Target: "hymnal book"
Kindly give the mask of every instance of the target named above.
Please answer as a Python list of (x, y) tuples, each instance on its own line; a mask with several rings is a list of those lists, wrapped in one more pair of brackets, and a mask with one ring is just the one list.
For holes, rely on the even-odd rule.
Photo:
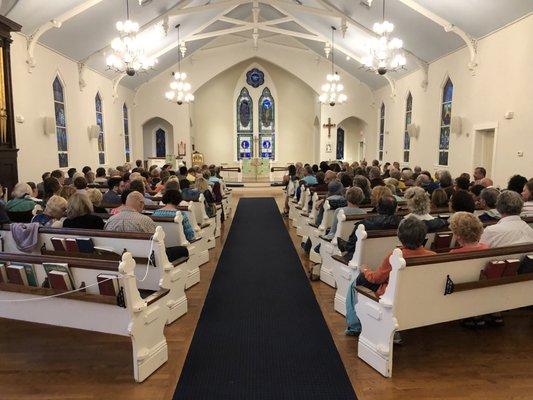
[(75, 282), (67, 263), (43, 263), (42, 265), (48, 278), (49, 278), (49, 282), (51, 282), (50, 277), (49, 275), (51, 271), (55, 271), (64, 272), (67, 274), (70, 281), (70, 286), (75, 289)]
[(11, 265), (7, 266), (7, 276), (10, 283), (15, 284), (21, 285), (28, 286), (28, 280), (26, 274), (26, 272), (24, 266), (20, 265)]
[(33, 264), (21, 263), (12, 263), (9, 265), (14, 266), (21, 266), (24, 268), (27, 280), (29, 286), (38, 287), (38, 282), (36, 273)]
[(437, 233), (432, 244), (432, 248), (435, 249), (443, 249), (451, 247), (452, 237), (453, 239), (453, 234), (449, 233)]
[(98, 274), (97, 278), (99, 289), (101, 295), (112, 296), (117, 296), (119, 289), (117, 275), (107, 274)]
[(79, 249), (77, 244), (77, 240), (74, 238), (66, 238), (65, 240), (65, 244), (67, 252), (79, 252)]
[(75, 238), (79, 251), (79, 252), (86, 253), (93, 253), (95, 248), (94, 249), (94, 244), (92, 238)]
[(94, 246), (94, 253), (98, 255), (116, 255), (120, 259), (121, 255), (117, 253), (113, 250), (115, 249), (104, 247)]
[(65, 239), (63, 238), (53, 237), (50, 239), (54, 250), (59, 251), (66, 251), (65, 243)]
[(503, 274), (503, 276), (516, 276), (518, 272), (521, 263), (520, 259), (507, 259), (509, 260), (505, 260), (506, 264), (506, 268)]
[(481, 272), (481, 278), (488, 279), (494, 279), (502, 277), (507, 265), (505, 260), (497, 260), (495, 261), (489, 261), (485, 267)]
[(61, 271), (53, 270), (48, 273), (48, 278), (50, 287), (55, 290), (68, 291), (74, 290), (70, 280), (68, 273)]
[(8, 283), (8, 280), (6, 268), (6, 264), (4, 263), (0, 263), (0, 283)]

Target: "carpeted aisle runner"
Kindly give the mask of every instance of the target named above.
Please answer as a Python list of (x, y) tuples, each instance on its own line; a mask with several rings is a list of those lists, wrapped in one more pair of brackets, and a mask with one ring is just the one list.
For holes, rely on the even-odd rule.
[(173, 398), (190, 400), (209, 399), (245, 399), (262, 400), (303, 399), (354, 400), (356, 396), (321, 312), (273, 198), (240, 199), (229, 234), (215, 273)]

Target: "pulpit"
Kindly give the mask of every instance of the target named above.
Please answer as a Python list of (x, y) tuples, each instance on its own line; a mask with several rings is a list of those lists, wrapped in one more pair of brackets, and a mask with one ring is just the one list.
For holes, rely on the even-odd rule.
[(0, 15), (0, 182), (11, 190), (18, 180), (17, 155), (18, 150), (16, 146), (12, 88), (10, 55), (11, 33), (20, 31), (21, 26), (14, 22)]

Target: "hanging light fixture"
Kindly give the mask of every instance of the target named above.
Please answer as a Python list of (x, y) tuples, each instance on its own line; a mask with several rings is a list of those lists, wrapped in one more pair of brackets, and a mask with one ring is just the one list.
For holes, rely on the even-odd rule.
[[(185, 50), (185, 45), (181, 43), (180, 47), (180, 51), (178, 51), (178, 71), (172, 73), (174, 80), (170, 84), (170, 89), (172, 90), (166, 92), (165, 96), (169, 102), (175, 102), (179, 105), (184, 103), (188, 103), (194, 101), (194, 96), (191, 92), (191, 85), (186, 81), (187, 75), (186, 73), (181, 71), (181, 58), (182, 54), (184, 55)], [(180, 43), (180, 23), (176, 27), (178, 30), (178, 43)]]
[(124, 73), (130, 76), (134, 76), (138, 72), (143, 72), (153, 68), (157, 62), (157, 59), (144, 55), (145, 48), (142, 42), (138, 39), (137, 34), (139, 30), (139, 23), (130, 20), (128, 0), (126, 0), (126, 20), (116, 22), (116, 28), (119, 32), (120, 36), (112, 40), (111, 45), (113, 53), (108, 56), (106, 60), (107, 67), (116, 71)]
[(344, 87), (342, 83), (340, 83), (340, 75), (334, 69), (334, 33), (336, 28), (332, 26), (332, 35), (331, 58), (331, 74), (327, 74), (326, 78), (328, 83), (323, 84), (321, 88), (322, 93), (319, 97), (319, 102), (333, 106), (337, 103), (343, 104), (347, 100), (347, 96), (343, 93)]
[(369, 40), (367, 44), (368, 55), (364, 57), (362, 61), (363, 65), (362, 67), (369, 71), (376, 72), (381, 75), (384, 75), (388, 72), (393, 72), (404, 68), (406, 64), (406, 59), (402, 50), (403, 44), (402, 40), (395, 38), (389, 39), (394, 29), (394, 25), (385, 19), (385, 0), (383, 0), (383, 8), (382, 23), (376, 22), (373, 26), (373, 31), (380, 37)]

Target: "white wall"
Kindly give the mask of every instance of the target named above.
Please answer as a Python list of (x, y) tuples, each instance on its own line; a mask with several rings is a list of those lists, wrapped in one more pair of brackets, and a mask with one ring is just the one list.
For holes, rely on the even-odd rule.
[[(478, 44), (478, 66), (473, 77), (467, 66), (470, 56), (466, 47), (429, 64), (429, 84), (426, 91), (421, 86), (422, 72), (418, 71), (396, 81), (397, 97), (391, 100), (389, 86), (375, 92), (376, 104), (373, 119), (377, 124), (380, 103), (386, 104), (385, 149), (384, 161), (402, 161), (405, 103), (409, 90), (413, 96), (413, 122), (420, 126), (420, 137), (411, 141), (411, 166), (418, 165), (430, 170), (438, 170), (438, 145), (442, 86), (448, 75), (454, 83), (452, 116), (462, 116), (462, 135), (452, 134), (450, 139), (449, 168), (453, 175), (466, 171), (472, 173), (474, 165), (474, 130), (496, 126), (495, 148), (496, 152), (493, 164), (494, 178), (497, 184), (504, 185), (512, 174), (519, 173), (528, 177), (533, 177), (533, 109), (531, 97), (533, 92), (533, 80), (530, 75), (533, 62), (533, 16), (529, 16), (480, 40)], [(504, 113), (514, 111), (514, 119), (504, 119)], [(523, 152), (523, 157), (517, 156), (518, 152)], [(376, 158), (375, 152), (370, 158)]]
[[(255, 52), (250, 41), (243, 43), (209, 49), (201, 49), (183, 61), (182, 68), (189, 76), (189, 81), (195, 91), (219, 74), (244, 61), (255, 59), (265, 60), (282, 71), (293, 75), (310, 87), (313, 92), (319, 93), (330, 67), (329, 62), (311, 51), (262, 42)], [(190, 164), (190, 145), (195, 139), (199, 150), (205, 152), (199, 135), (201, 122), (197, 118), (193, 118), (193, 113), (207, 115), (205, 110), (199, 112), (200, 104), (179, 106), (166, 101), (164, 95), (171, 80), (171, 72), (178, 67), (174, 66), (149, 81), (139, 88), (135, 96), (135, 136), (142, 136), (142, 124), (147, 120), (156, 116), (166, 119), (173, 125), (175, 142), (185, 141), (189, 147), (186, 159)], [(320, 134), (320, 143), (316, 143), (315, 126), (311, 120), (305, 143), (313, 143), (311, 153), (301, 155), (312, 159), (302, 161), (317, 161), (321, 159), (334, 159), (335, 153), (336, 133), (332, 131), (331, 139), (327, 138), (327, 130), (321, 127), (330, 117), (333, 123), (337, 123), (351, 116), (359, 117), (368, 124), (368, 132), (374, 132), (376, 122), (373, 117), (375, 113), (375, 104), (372, 91), (366, 85), (339, 69), (348, 99), (346, 104), (333, 107), (319, 105), (316, 94), (313, 100), (314, 107), (313, 116), (319, 116)], [(227, 82), (221, 83), (231, 90), (227, 93), (216, 92), (212, 94), (217, 99), (217, 107), (227, 113), (233, 113), (233, 104), (227, 101), (227, 94), (233, 93), (234, 87)], [(372, 133), (364, 137), (369, 152), (375, 152), (375, 138)], [(231, 162), (233, 155), (227, 149), (222, 151), (225, 162)], [(142, 140), (136, 140), (135, 154), (142, 154)], [(332, 144), (332, 153), (325, 154), (326, 143)], [(294, 152), (303, 144), (293, 142), (289, 145), (294, 145)], [(282, 98), (280, 85), (276, 85), (278, 89), (278, 95)], [(292, 156), (281, 155), (285, 158), (296, 158)], [(201, 93), (195, 93), (196, 98), (201, 97)], [(219, 140), (219, 136), (215, 136), (211, 140)], [(283, 124), (281, 116), (278, 123)], [(224, 99), (225, 105), (219, 105)], [(228, 80), (235, 79), (228, 76)]]
[[(20, 34), (13, 34), (12, 54), (12, 71), (14, 106), (14, 115), (24, 117), (24, 123), (16, 123), (16, 139), (19, 150), (18, 157), (19, 180), (24, 181), (32, 180), (39, 181), (42, 173), (58, 168), (56, 135), (46, 136), (43, 132), (43, 117), (54, 117), (54, 109), (52, 83), (58, 73), (64, 84), (69, 156), (69, 167), (75, 167), (79, 170), (86, 164), (95, 169), (98, 165), (97, 139), (89, 140), (87, 130), (88, 126), (96, 124), (95, 107), (95, 95), (99, 91), (103, 100), (106, 155), (106, 166), (116, 166), (125, 162), (122, 108), (124, 101), (129, 106), (130, 120), (133, 121), (133, 91), (119, 85), (117, 101), (112, 98), (113, 88), (112, 81), (102, 75), (91, 70), (87, 70), (85, 77), (87, 85), (81, 92), (79, 86), (78, 64), (71, 60), (41, 45), (36, 45), (35, 52), (36, 66), (29, 74), (27, 64), (26, 37)], [(130, 132), (133, 127), (130, 121)], [(136, 138), (132, 137), (134, 145)]]

